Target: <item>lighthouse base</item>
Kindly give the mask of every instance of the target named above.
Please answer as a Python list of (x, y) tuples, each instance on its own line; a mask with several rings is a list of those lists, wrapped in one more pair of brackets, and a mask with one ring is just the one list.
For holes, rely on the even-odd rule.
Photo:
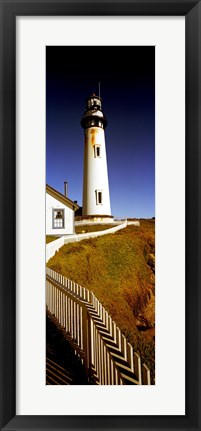
[(75, 216), (75, 222), (80, 222), (83, 224), (90, 224), (97, 223), (95, 224), (104, 223), (102, 224), (109, 223), (114, 223), (114, 217), (110, 215), (85, 215), (81, 216)]

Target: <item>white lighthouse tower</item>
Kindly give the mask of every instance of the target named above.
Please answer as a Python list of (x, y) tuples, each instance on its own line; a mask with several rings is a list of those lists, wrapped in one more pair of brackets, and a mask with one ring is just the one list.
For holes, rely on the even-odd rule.
[(105, 134), (104, 130), (107, 124), (106, 118), (102, 110), (102, 102), (101, 98), (93, 94), (86, 100), (86, 108), (81, 123), (84, 130), (85, 145), (84, 150), (84, 166), (83, 189), (83, 201), (82, 218), (86, 218), (100, 222), (112, 222), (113, 219), (111, 212), (108, 176), (106, 152), (105, 139)]

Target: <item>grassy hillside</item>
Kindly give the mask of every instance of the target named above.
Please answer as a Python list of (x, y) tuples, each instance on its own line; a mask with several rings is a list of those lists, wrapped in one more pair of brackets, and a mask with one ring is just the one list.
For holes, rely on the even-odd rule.
[(145, 362), (152, 372), (152, 378), (154, 375), (154, 350), (155, 343), (154, 339), (155, 305), (155, 292), (154, 288), (155, 278), (155, 225), (154, 220), (141, 220), (141, 227), (130, 226), (115, 233), (97, 238), (82, 241), (78, 243), (68, 244), (64, 245), (48, 263), (49, 267), (78, 283), (93, 291), (97, 297), (107, 310), (122, 331)]

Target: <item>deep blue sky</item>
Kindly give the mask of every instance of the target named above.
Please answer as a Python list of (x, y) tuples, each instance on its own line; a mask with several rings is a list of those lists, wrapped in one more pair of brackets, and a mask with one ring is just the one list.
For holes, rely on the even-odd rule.
[(70, 199), (78, 201), (82, 205), (83, 158), (84, 150), (84, 133), (80, 121), (84, 111), (86, 98), (93, 93), (98, 94), (98, 82), (100, 81), (103, 109), (108, 121), (108, 125), (105, 131), (110, 193), (112, 215), (119, 217), (129, 217), (146, 218), (155, 216), (155, 51), (154, 47), (125, 47), (95, 46), (69, 47), (46, 47), (46, 54), (46, 181), (50, 185), (63, 193), (64, 187), (63, 182), (68, 181), (68, 195)]

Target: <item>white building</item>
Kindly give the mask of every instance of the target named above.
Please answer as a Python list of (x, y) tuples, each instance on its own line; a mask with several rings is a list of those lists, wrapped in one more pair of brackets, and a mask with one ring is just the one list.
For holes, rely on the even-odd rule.
[(66, 196), (48, 185), (46, 185), (46, 235), (55, 235), (60, 236), (74, 233), (74, 213), (79, 207), (76, 203), (71, 200)]
[(86, 100), (86, 108), (81, 123), (84, 130), (85, 145), (84, 150), (84, 164), (83, 187), (83, 201), (82, 218), (87, 217), (94, 220), (105, 221), (113, 221), (113, 217), (111, 216), (111, 212), (109, 188), (106, 151), (105, 140), (105, 128), (107, 124), (106, 118), (102, 110), (102, 103), (101, 98), (93, 94)]

